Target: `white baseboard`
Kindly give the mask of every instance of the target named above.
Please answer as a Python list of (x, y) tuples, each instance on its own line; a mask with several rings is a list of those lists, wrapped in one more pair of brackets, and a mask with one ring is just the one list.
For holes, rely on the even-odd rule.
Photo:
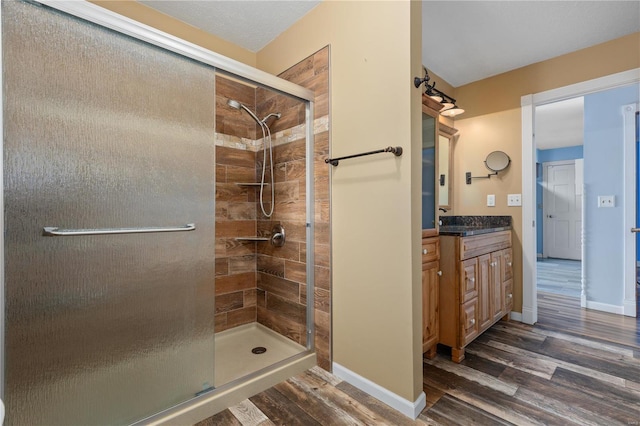
[(333, 369), (333, 374), (370, 395), (393, 408), (406, 416), (415, 420), (426, 406), (426, 396), (423, 391), (416, 400), (412, 402), (401, 397), (377, 384), (334, 362), (332, 365)]
[(623, 305), (623, 315), (631, 317), (635, 317), (637, 316), (636, 307), (636, 300), (624, 300)]
[(600, 311), (612, 313), (621, 315), (625, 312), (623, 306), (614, 305), (597, 302), (586, 300), (586, 308)]
[(516, 321), (518, 322), (522, 322), (523, 315), (519, 312), (515, 312), (511, 311), (509, 315), (510, 320)]
[(520, 321), (526, 324), (532, 325), (536, 323), (537, 321), (537, 312), (530, 308), (527, 308), (523, 306), (522, 311), (520, 315)]

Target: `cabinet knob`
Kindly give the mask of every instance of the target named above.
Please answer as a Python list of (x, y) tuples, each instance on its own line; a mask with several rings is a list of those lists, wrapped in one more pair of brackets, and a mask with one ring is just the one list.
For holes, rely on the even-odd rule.
[(437, 274), (438, 276), (442, 276), (442, 271), (438, 271)]
[(510, 268), (512, 266), (512, 262), (507, 262), (507, 264)]
[(469, 278), (470, 283), (471, 282), (475, 282), (475, 278), (474, 277), (470, 277), (472, 278)]
[(423, 249), (423, 254), (426, 254), (424, 255), (428, 254), (428, 250), (427, 249)]
[(474, 319), (476, 318), (472, 318), (470, 321), (471, 326), (472, 325), (475, 325), (476, 320)]
[(510, 299), (513, 297), (512, 294), (508, 294), (507, 297)]

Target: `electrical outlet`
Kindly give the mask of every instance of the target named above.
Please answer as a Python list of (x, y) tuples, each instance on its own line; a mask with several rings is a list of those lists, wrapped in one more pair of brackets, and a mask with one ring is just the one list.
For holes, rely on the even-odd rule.
[(615, 207), (615, 197), (614, 195), (610, 195), (608, 196), (598, 196), (598, 208), (608, 208)]
[(487, 195), (487, 206), (493, 207), (494, 205), (495, 207), (495, 196), (494, 194), (491, 194)]
[(507, 205), (510, 206), (521, 206), (522, 204), (521, 198), (521, 194), (508, 194), (507, 201)]

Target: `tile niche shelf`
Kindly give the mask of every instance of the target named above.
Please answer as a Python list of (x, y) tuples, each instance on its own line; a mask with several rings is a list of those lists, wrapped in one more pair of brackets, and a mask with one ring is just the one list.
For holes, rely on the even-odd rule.
[[(261, 183), (259, 182), (238, 182), (235, 184), (239, 186), (252, 187), (257, 187), (261, 186)], [(264, 183), (265, 186), (269, 186), (271, 184), (267, 183)]]

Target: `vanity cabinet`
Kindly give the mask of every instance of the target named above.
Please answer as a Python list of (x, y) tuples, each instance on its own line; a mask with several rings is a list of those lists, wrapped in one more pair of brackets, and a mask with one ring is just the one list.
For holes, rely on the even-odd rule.
[(435, 357), (437, 344), (439, 340), (439, 312), (438, 308), (439, 298), (439, 277), (441, 273), (439, 265), (440, 255), (440, 244), (439, 237), (435, 237), (431, 236), (427, 237), (423, 236), (422, 243), (422, 312), (423, 352), (427, 358), (431, 358)]
[(513, 303), (513, 287), (511, 231), (500, 231), (481, 235), (465, 236), (441, 235), (440, 242), (442, 255), (440, 261), (442, 274), (439, 278), (439, 343), (452, 347), (452, 361), (461, 362), (464, 358), (464, 348), (479, 335), (511, 311)]

